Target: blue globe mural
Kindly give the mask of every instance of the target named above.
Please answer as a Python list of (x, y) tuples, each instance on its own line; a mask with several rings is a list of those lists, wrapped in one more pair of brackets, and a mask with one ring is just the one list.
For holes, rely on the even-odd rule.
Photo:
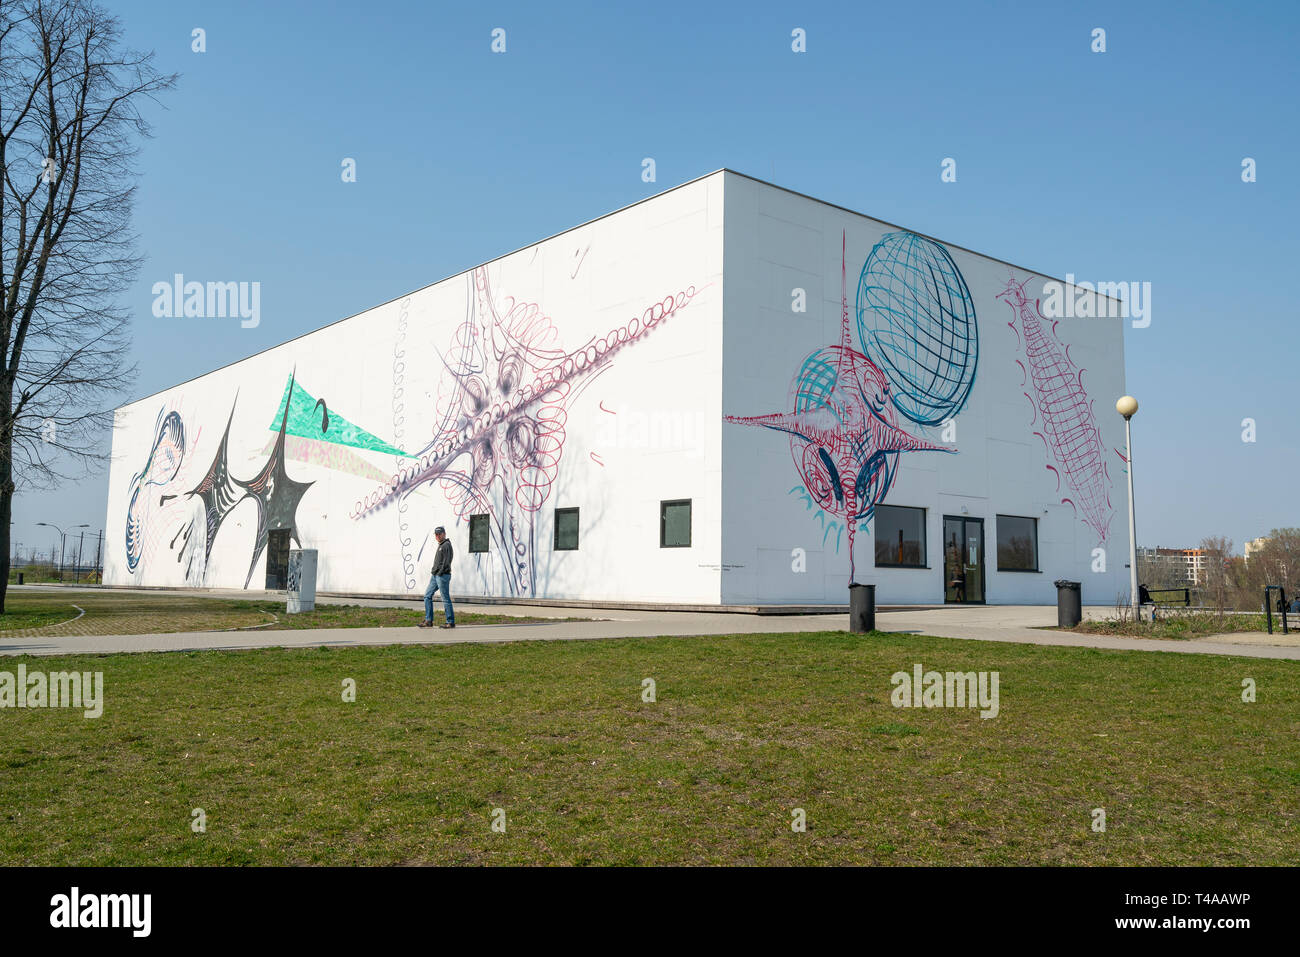
[(963, 408), (974, 383), (978, 354), (978, 330), (973, 300), (963, 276), (948, 251), (938, 243), (907, 231), (886, 234), (867, 257), (860, 277), (856, 300), (857, 329), (865, 354), (882, 369), (891, 386), (893, 404), (904, 416), (921, 425), (937, 425)]

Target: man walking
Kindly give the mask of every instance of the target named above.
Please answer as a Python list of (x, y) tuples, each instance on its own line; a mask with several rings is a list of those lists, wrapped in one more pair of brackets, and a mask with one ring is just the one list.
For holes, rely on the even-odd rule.
[(453, 551), (451, 543), (446, 536), (445, 527), (439, 526), (433, 531), (438, 544), (432, 571), (432, 575), (424, 596), (425, 620), (417, 627), (432, 627), (434, 618), (433, 605), (433, 595), (437, 592), (441, 593), (444, 605), (445, 622), (440, 628), (455, 628), (454, 611), (449, 592)]

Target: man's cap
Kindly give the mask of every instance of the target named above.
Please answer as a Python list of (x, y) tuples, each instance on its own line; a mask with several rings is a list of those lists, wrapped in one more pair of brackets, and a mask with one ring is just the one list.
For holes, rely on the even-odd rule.
[(437, 526), (434, 530), (434, 534), (445, 534), (445, 528), (442, 526)]

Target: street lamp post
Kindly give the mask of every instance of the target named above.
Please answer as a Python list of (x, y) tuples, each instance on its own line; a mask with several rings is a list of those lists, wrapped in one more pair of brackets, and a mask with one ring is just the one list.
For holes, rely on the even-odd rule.
[[(59, 582), (63, 583), (63, 573), (66, 532), (62, 528), (52, 523), (39, 522), (37, 526), (51, 527), (60, 533), (59, 576)], [(79, 528), (88, 528), (88, 524), (83, 524), (71, 527), (74, 529)]]
[(1140, 619), (1140, 611), (1137, 560), (1134, 489), (1134, 465), (1131, 438), (1131, 419), (1138, 409), (1138, 402), (1133, 396), (1125, 395), (1116, 402), (1116, 410), (1125, 419), (1129, 504), (1128, 515), (1129, 519), (1131, 604), (1135, 621)]

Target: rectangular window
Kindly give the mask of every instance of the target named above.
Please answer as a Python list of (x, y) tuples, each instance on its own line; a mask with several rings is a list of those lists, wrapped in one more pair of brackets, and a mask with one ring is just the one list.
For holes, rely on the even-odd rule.
[(691, 543), (691, 500), (661, 501), (661, 547), (689, 547)]
[(875, 533), (875, 566), (926, 567), (926, 541), (925, 508), (878, 505), (874, 509)]
[(1000, 515), (996, 517), (997, 533), (997, 563), (999, 571), (1039, 571), (1038, 560), (1037, 519), (1024, 517)]
[(577, 550), (579, 541), (579, 508), (556, 508), (554, 515), (555, 530), (554, 535), (554, 550)]
[(485, 553), (489, 550), (490, 540), (489, 514), (470, 515), (469, 530), (469, 553)]

